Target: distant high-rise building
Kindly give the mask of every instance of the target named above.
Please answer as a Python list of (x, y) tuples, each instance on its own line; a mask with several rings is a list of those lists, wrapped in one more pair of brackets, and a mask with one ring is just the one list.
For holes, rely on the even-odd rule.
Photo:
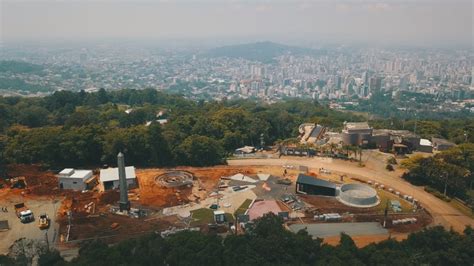
[(474, 87), (474, 66), (472, 66), (471, 75), (471, 86)]
[(87, 54), (85, 53), (81, 53), (79, 56), (80, 64), (86, 64), (87, 62)]
[(341, 76), (336, 75), (335, 78), (335, 88), (338, 90), (340, 90), (342, 85), (342, 80)]
[(364, 83), (364, 84), (368, 86), (369, 82), (369, 76), (368, 71), (366, 71), (362, 73), (362, 77), (361, 78)]
[(254, 78), (261, 78), (263, 76), (264, 72), (263, 67), (256, 65), (252, 65), (250, 71), (251, 69), (251, 77)]
[(373, 76), (375, 77), (371, 77), (369, 80), (369, 88), (370, 92), (374, 92), (377, 91), (376, 85), (377, 83), (377, 77)]
[(383, 77), (377, 77), (376, 79), (375, 90), (377, 91), (381, 91), (382, 87), (383, 79)]

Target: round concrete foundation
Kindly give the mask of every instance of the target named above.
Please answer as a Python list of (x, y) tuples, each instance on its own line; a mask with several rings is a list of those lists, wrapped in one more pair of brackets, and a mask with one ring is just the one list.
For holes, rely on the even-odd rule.
[(361, 184), (357, 184), (347, 184), (343, 185), (339, 188), (339, 192), (338, 199), (343, 203), (350, 206), (357, 207), (372, 207), (378, 205), (380, 201), (377, 195), (376, 190), (369, 186)]
[(177, 171), (170, 171), (160, 175), (155, 178), (155, 182), (163, 186), (168, 187), (178, 187), (186, 185), (191, 185), (193, 184), (193, 180), (194, 178), (192, 173), (185, 171), (175, 170)]

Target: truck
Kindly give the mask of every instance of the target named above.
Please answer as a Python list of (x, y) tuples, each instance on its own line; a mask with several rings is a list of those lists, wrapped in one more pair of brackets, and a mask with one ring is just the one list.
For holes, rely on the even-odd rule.
[(38, 222), (38, 226), (41, 230), (46, 229), (48, 229), (50, 225), (50, 220), (48, 215), (46, 214), (41, 214), (39, 217)]
[(34, 216), (32, 211), (23, 203), (19, 203), (14, 205), (17, 217), (19, 218), (22, 223), (28, 223), (34, 221)]

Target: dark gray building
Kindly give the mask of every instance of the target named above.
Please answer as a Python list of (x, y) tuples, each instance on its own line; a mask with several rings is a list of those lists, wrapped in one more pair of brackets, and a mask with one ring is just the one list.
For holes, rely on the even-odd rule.
[(296, 183), (296, 193), (303, 194), (313, 195), (332, 196), (336, 196), (336, 186), (334, 183), (303, 174), (299, 174)]
[(373, 128), (369, 126), (367, 122), (344, 122), (344, 127), (342, 131), (342, 140), (345, 145), (361, 146), (368, 145), (370, 141), (372, 136)]
[(444, 139), (436, 138), (432, 138), (431, 142), (432, 140), (433, 149), (437, 151), (443, 151), (455, 146), (457, 145)]

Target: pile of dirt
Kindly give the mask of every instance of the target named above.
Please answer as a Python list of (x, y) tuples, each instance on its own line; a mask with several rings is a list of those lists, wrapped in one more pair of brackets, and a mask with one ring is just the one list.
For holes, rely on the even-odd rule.
[(119, 201), (120, 197), (120, 192), (116, 190), (107, 190), (109, 191), (104, 191), (104, 192), (100, 194), (99, 199), (101, 204), (115, 204)]
[(147, 218), (136, 219), (128, 217), (104, 212), (100, 215), (90, 216), (73, 216), (70, 234), (69, 241), (77, 241), (90, 239), (99, 237), (107, 243), (112, 243), (146, 234), (152, 233), (155, 231), (163, 231), (173, 226), (177, 226), (178, 220), (174, 217), (168, 217), (157, 219), (145, 219)]
[(24, 176), (27, 184), (27, 193), (39, 196), (48, 196), (61, 195), (62, 193), (58, 187), (58, 180), (54, 173), (47, 171), (43, 170), (40, 165), (30, 165), (15, 164), (7, 166), (8, 175), (11, 177), (17, 177)]

